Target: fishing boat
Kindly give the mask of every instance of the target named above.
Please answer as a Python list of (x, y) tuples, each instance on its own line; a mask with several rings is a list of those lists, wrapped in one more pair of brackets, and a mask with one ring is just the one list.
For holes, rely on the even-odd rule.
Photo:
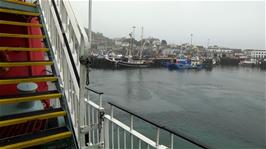
[[(120, 59), (122, 60), (117, 61), (117, 64), (118, 68), (146, 68), (150, 67), (153, 63), (152, 61), (143, 60), (142, 57), (143, 45), (144, 47), (145, 42), (142, 44), (141, 45), (140, 52), (139, 50), (140, 55), (139, 53), (139, 58), (137, 59), (133, 59), (132, 53), (133, 47), (133, 43), (135, 28), (135, 26), (133, 26), (133, 30), (132, 33), (129, 34), (130, 38), (131, 38), (131, 42), (130, 47), (127, 52), (126, 58), (124, 59)], [(142, 42), (143, 36), (143, 28), (142, 26), (141, 40)]]
[(191, 69), (201, 69), (203, 68), (203, 64), (200, 62), (198, 58), (190, 58), (192, 59), (184, 58), (178, 58), (174, 61), (176, 62), (167, 62), (162, 65), (166, 67), (170, 70), (176, 70)]
[(117, 64), (119, 68), (147, 68), (151, 66), (152, 64), (152, 62), (150, 62), (139, 60), (133, 60), (129, 61), (118, 61)]

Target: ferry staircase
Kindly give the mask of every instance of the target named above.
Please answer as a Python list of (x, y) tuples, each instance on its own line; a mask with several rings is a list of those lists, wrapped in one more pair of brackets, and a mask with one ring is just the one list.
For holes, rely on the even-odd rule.
[[(37, 0), (33, 2), (29, 0), (0, 0), (0, 149), (38, 148), (57, 149), (65, 148), (96, 149), (100, 149), (141, 148), (172, 149), (176, 147), (175, 140), (183, 140), (197, 147), (204, 148), (210, 148), (200, 142), (180, 132), (173, 131), (165, 126), (160, 125), (141, 116), (115, 103), (110, 102), (103, 102), (103, 92), (94, 90), (89, 87), (89, 69), (90, 59), (89, 55), (91, 39), (91, 0), (89, 2), (89, 25), (87, 34), (84, 28), (75, 17), (69, 0)], [(136, 119), (155, 128), (155, 137), (152, 139), (139, 132), (135, 126)], [(117, 119), (115, 113), (118, 110), (129, 115), (129, 125)], [(33, 89), (29, 92), (24, 92), (18, 87), (22, 84), (23, 87), (37, 85), (37, 89)], [(22, 110), (16, 107), (20, 105), (34, 103), (42, 106), (35, 106)], [(162, 135), (162, 131), (168, 133), (168, 144), (163, 143), (161, 139), (167, 137)], [(108, 109), (103, 108), (104, 104), (110, 108)]]
[[(55, 88), (51, 90), (40, 90), (33, 92), (22, 94), (17, 93), (4, 95), (0, 96), (0, 102), (1, 106), (7, 105), (10, 106), (11, 104), (16, 105), (28, 102), (40, 101), (44, 104), (44, 108), (32, 111), (6, 115), (0, 117), (0, 148), (7, 149), (12, 149), (34, 147), (39, 148), (45, 145), (46, 147), (51, 146), (58, 148), (77, 148), (73, 126), (70, 117), (69, 111), (64, 94), (60, 86), (60, 75), (56, 69), (54, 56), (46, 29), (45, 28), (44, 21), (41, 10), (36, 4), (22, 1), (10, 0), (0, 0), (0, 18), (1, 31), (0, 35), (1, 43), (0, 51), (3, 58), (1, 60), (0, 65), (2, 72), (0, 79), (0, 83), (2, 91), (6, 88), (14, 88), (17, 84), (31, 82), (38, 83), (39, 87), (43, 86), (43, 84), (49, 82)], [(30, 71), (30, 73), (26, 73), (22, 75), (18, 74), (10, 75), (3, 75), (4, 71), (22, 73), (25, 71), (19, 71), (20, 69)], [(30, 41), (34, 42), (34, 40), (40, 40), (41, 42), (38, 47), (34, 47), (27, 46)], [(57, 106), (51, 107), (48, 99), (57, 100)], [(44, 71), (37, 73), (32, 72), (36, 68), (43, 68)], [(34, 29), (40, 30), (40, 34), (32, 34)], [(55, 143), (57, 141), (66, 141), (61, 146), (59, 142)], [(38, 59), (34, 58), (35, 54), (40, 55)], [(14, 55), (21, 56), (17, 59)], [(23, 55), (27, 57), (23, 59)], [(28, 29), (31, 28), (31, 33)]]

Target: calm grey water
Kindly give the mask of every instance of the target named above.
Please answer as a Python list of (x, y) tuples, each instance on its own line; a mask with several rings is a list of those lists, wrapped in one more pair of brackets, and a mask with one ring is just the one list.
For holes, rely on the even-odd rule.
[[(262, 148), (266, 148), (266, 120), (265, 87), (266, 83), (265, 80), (266, 72), (258, 69), (230, 67), (225, 68), (217, 67), (210, 71), (205, 70), (197, 71), (190, 70), (186, 71), (170, 71), (166, 69), (142, 69), (120, 70), (91, 70), (91, 87), (104, 91), (104, 101), (111, 101), (123, 106), (149, 119), (191, 136), (208, 145), (214, 148), (245, 148), (249, 149)], [(146, 126), (139, 125), (138, 128), (147, 131)], [(188, 146), (183, 146), (183, 148), (191, 148)]]

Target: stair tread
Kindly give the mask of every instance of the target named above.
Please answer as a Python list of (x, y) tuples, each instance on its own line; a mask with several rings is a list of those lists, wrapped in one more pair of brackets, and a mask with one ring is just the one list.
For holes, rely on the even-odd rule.
[(32, 12), (26, 11), (22, 11), (18, 10), (8, 9), (0, 8), (0, 12), (3, 13), (7, 13), (20, 15), (35, 16), (41, 16), (39, 15), (41, 14)]
[(0, 85), (11, 84), (13, 84), (25, 82), (41, 82), (52, 81), (56, 81), (57, 79), (57, 77), (53, 75), (45, 75), (41, 76), (37, 76), (23, 77), (17, 77), (1, 78), (0, 81)]
[[(73, 128), (72, 124), (65, 120), (67, 127), (61, 127), (23, 134), (17, 136), (0, 139), (0, 148), (10, 149), (21, 148), (25, 148), (32, 147), (58, 140), (70, 138), (72, 133), (68, 128)], [(11, 127), (15, 126), (36, 120), (40, 120), (53, 119), (59, 117), (68, 119), (69, 115), (68, 110), (64, 111), (63, 109), (68, 109), (67, 105), (63, 105), (61, 101), (60, 104), (62, 108), (43, 110), (36, 111), (5, 116), (0, 117), (0, 128), (6, 128), (6, 126)], [(52, 99), (56, 99), (61, 98), (65, 100), (60, 92), (56, 91), (45, 91), (47, 92), (29, 93), (21, 95), (16, 95), (0, 96), (0, 104), (6, 104), (24, 102), (39, 100)], [(0, 7), (0, 14), (15, 14), (10, 16), (20, 15), (23, 16), (32, 16), (37, 17), (41, 15), (41, 11), (37, 8), (30, 7), (26, 8), (26, 6), (37, 6), (34, 4), (32, 5), (29, 3), (20, 2), (15, 0), (0, 0), (1, 1), (10, 2), (9, 6)], [(18, 77), (0, 78), (0, 85), (12, 84), (16, 84), (24, 82), (40, 82), (57, 81), (57, 75), (40, 75), (42, 76)], [(22, 66), (29, 65), (53, 64), (52, 61), (10, 61), (8, 62), (0, 62), (0, 67)], [(42, 31), (43, 35), (18, 34), (6, 33), (0, 33), (0, 40), (4, 38), (22, 38), (43, 39), (47, 37), (46, 33)], [(32, 23), (20, 22), (12, 21), (0, 20), (0, 24), (4, 24), (1, 26), (6, 26), (10, 27), (19, 26), (41, 27), (44, 25), (37, 23)], [(0, 47), (0, 52), (3, 51), (48, 51), (51, 49), (45, 48), (39, 48), (17, 47)], [(25, 8), (15, 8), (19, 6)], [(59, 82), (54, 82), (58, 85), (59, 85)], [(57, 98), (50, 98), (51, 96)]]
[(2, 116), (0, 117), (0, 121), (2, 121), (6, 120), (19, 118), (32, 116), (35, 115), (45, 114), (54, 112), (63, 111), (61, 108), (54, 108), (56, 109), (41, 110), (36, 111), (32, 112), (21, 113), (19, 114), (12, 115)]
[(60, 93), (56, 90), (51, 90), (53, 91), (46, 91), (40, 92), (28, 93), (24, 94), (12, 95), (6, 95), (0, 96), (0, 101), (1, 99), (14, 98), (26, 97), (35, 96), (47, 94)]
[(4, 116), (0, 117), (0, 127), (8, 126), (18, 124), (24, 123), (33, 120), (41, 120), (46, 119), (53, 118), (61, 116), (65, 116), (66, 114), (67, 113), (60, 108), (58, 108), (56, 109), (40, 110), (31, 112), (23, 113), (12, 115)]
[(49, 51), (49, 49), (47, 48), (35, 48), (21, 47), (0, 47), (0, 51)]
[(28, 6), (36, 7), (36, 4), (28, 2), (19, 1), (15, 0), (4, 0), (4, 1), (17, 4)]
[(0, 80), (13, 79), (18, 79), (29, 78), (33, 78), (46, 77), (54, 77), (54, 75), (39, 75), (37, 76), (31, 76), (19, 77), (15, 77), (1, 78)]
[(42, 27), (42, 25), (38, 23), (30, 23), (22, 22), (12, 21), (0, 20), (0, 24), (8, 25), (23, 26), (39, 27)]
[(41, 131), (36, 132), (18, 136), (4, 139), (2, 140), (0, 140), (0, 147), (2, 147), (6, 149), (17, 148), (23, 148), (30, 147), (43, 144), (50, 142), (67, 138), (71, 137), (71, 132), (65, 127), (58, 127), (56, 128), (48, 129)]
[(0, 105), (3, 104), (17, 103), (21, 102), (25, 102), (37, 100), (41, 100), (55, 98), (59, 98), (63, 95), (56, 90), (55, 91), (51, 91), (39, 92), (31, 93), (16, 95), (12, 95), (0, 96)]
[(47, 65), (51, 65), (54, 63), (51, 61), (11, 61), (7, 62), (0, 62), (0, 67), (9, 67), (24, 66), (36, 66)]
[(43, 35), (36, 35), (22, 34), (18, 34), (4, 33), (0, 33), (0, 37), (4, 38), (2, 37), (11, 38), (39, 38), (37, 39), (41, 38), (45, 38), (45, 36)]

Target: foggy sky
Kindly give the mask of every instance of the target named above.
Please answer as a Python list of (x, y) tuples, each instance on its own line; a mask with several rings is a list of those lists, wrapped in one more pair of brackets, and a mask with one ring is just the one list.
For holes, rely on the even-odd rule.
[[(93, 1), (93, 17), (92, 30), (94, 31), (103, 33), (105, 36), (113, 38), (116, 37), (126, 37), (132, 30), (132, 26), (136, 26), (136, 38), (140, 39), (141, 27), (142, 25), (144, 28), (144, 37), (156, 37), (167, 40), (170, 43), (186, 43), (190, 42), (190, 34), (193, 33), (193, 44), (196, 44), (206, 46), (209, 38), (210, 40), (210, 45), (216, 45), (234, 48), (246, 48), (265, 49), (265, 3), (262, 1), (224, 1), (220, 2), (216, 1), (144, 1), (101, 1)], [(86, 1), (77, 1), (79, 0), (71, 2), (78, 19), (86, 26), (88, 18), (87, 14), (88, 2)]]

